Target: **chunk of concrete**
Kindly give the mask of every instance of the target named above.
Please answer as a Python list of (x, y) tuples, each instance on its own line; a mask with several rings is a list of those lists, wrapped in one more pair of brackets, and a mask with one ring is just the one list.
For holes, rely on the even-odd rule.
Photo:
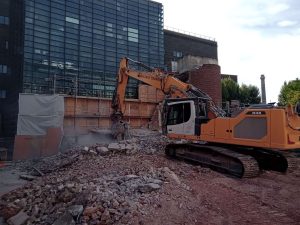
[(133, 174), (129, 174), (129, 175), (124, 176), (124, 180), (126, 181), (139, 178), (139, 176)]
[(120, 147), (118, 143), (112, 143), (108, 145), (108, 150), (120, 150)]
[(154, 191), (160, 189), (161, 187), (160, 185), (153, 183), (149, 183), (147, 184), (146, 184), (138, 186), (138, 190), (142, 193), (145, 193)]
[(22, 225), (26, 223), (29, 218), (29, 217), (24, 211), (20, 211), (19, 213), (12, 217), (7, 220), (7, 223), (10, 225)]
[(21, 179), (31, 181), (35, 179), (35, 177), (34, 176), (26, 175), (20, 175), (20, 177)]
[(107, 155), (109, 153), (109, 149), (106, 147), (97, 147), (97, 152), (101, 155)]
[(72, 215), (68, 212), (65, 213), (52, 224), (53, 225), (75, 225), (75, 221), (73, 219)]
[(68, 212), (74, 217), (76, 218), (82, 214), (83, 210), (83, 205), (73, 205), (68, 208)]
[(170, 180), (174, 180), (177, 184), (181, 184), (181, 182), (177, 175), (171, 170), (167, 167), (164, 167), (163, 170), (165, 174), (166, 177)]

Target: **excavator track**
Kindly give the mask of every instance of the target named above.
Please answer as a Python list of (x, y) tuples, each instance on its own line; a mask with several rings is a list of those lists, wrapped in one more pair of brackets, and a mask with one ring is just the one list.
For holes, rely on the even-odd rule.
[(285, 173), (286, 172), (290, 172), (294, 171), (297, 167), (297, 161), (295, 157), (292, 153), (288, 153), (283, 151), (278, 150), (274, 150), (259, 148), (248, 148), (242, 147), (238, 148), (236, 147), (232, 147), (233, 150), (241, 154), (244, 154), (249, 155), (256, 159), (259, 164), (260, 169), (276, 171)]
[(246, 178), (255, 177), (259, 175), (260, 171), (259, 165), (255, 158), (251, 156), (238, 153), (227, 148), (220, 147), (216, 146), (196, 144), (170, 144), (166, 146), (165, 151), (166, 155), (173, 158), (186, 160), (191, 161), (218, 171), (242, 178)]
[(286, 171), (287, 172), (292, 172), (297, 169), (297, 164), (298, 166), (296, 159), (293, 157), (287, 157), (288, 167)]

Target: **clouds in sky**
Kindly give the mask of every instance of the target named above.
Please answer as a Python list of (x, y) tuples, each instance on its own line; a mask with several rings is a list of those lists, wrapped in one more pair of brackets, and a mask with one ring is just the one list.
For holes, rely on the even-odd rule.
[(260, 87), (260, 75), (265, 73), (266, 79), (267, 101), (276, 101), (282, 84), (286, 81), (295, 79), (300, 76), (300, 1), (296, 0), (228, 0), (224, 1), (218, 0), (211, 0), (207, 1), (201, 0), (156, 0), (164, 4), (164, 18), (165, 26), (169, 26), (196, 33), (210, 36), (215, 38), (218, 43), (218, 49), (219, 63), (221, 67), (222, 73), (235, 74), (239, 76), (239, 83), (252, 84)]

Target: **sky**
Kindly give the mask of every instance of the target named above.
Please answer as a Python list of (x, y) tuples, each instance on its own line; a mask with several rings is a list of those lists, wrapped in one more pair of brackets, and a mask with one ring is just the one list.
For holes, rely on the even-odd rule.
[(300, 0), (188, 0), (155, 0), (164, 4), (164, 22), (165, 28), (170, 27), (187, 31), (214, 38), (218, 44), (218, 60), (221, 67), (221, 73), (228, 74), (238, 75), (239, 84), (251, 84), (260, 88), (260, 77), (263, 73), (266, 78), (266, 90), (267, 102), (277, 102), (280, 89), (284, 82), (300, 78)]

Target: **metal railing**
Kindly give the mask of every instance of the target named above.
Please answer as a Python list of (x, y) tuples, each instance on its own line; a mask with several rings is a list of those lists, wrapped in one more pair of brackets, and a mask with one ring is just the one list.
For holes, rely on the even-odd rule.
[(191, 32), (176, 28), (167, 26), (164, 26), (164, 29), (172, 31), (183, 34), (194, 37), (196, 37), (209, 40), (212, 41), (216, 41), (216, 39), (212, 37), (204, 35), (202, 35), (195, 33)]

